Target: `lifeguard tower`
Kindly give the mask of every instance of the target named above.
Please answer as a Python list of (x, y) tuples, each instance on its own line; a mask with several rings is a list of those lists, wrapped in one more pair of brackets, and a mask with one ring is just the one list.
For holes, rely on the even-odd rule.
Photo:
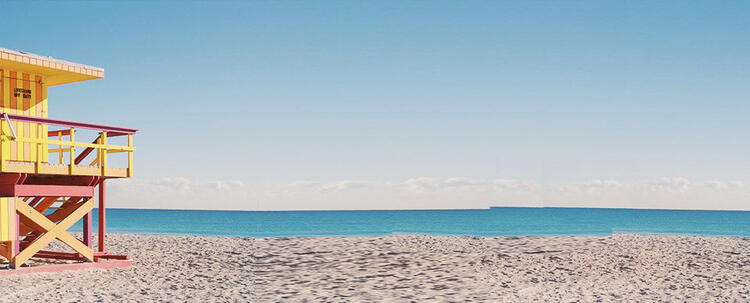
[[(67, 269), (74, 267), (105, 267), (126, 266), (130, 264), (127, 256), (111, 254), (105, 251), (105, 198), (107, 178), (130, 178), (133, 173), (133, 139), (136, 129), (53, 119), (48, 118), (47, 87), (105, 77), (103, 69), (17, 51), (0, 48), (0, 255), (9, 261), (9, 273), (24, 270), (42, 271)], [(31, 258), (72, 260), (59, 265), (39, 266), (20, 268)], [(93, 246), (92, 217), (98, 187), (98, 250)], [(58, 239), (75, 252), (46, 251), (45, 246)], [(83, 219), (83, 239), (78, 239), (67, 231), (70, 226)], [(112, 145), (117, 141), (124, 141), (118, 145)], [(71, 106), (60, 103), (55, 106)]]

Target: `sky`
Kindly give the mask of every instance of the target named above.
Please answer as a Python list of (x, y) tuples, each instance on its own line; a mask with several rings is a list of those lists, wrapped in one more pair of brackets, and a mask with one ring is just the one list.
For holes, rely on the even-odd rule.
[(128, 208), (227, 209), (248, 210), (485, 208), (491, 206), (548, 206), (750, 210), (750, 3), (739, 1), (591, 1), (327, 1), (87, 2), (0, 2), (5, 28), (0, 38), (0, 47), (25, 51), (105, 68), (105, 79), (49, 88), (49, 117), (138, 128), (135, 138), (135, 178), (110, 181), (108, 206)]

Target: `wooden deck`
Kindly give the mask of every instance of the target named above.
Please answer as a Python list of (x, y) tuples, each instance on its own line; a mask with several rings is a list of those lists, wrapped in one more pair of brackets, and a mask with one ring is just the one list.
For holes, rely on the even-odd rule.
[(2, 173), (19, 173), (36, 174), (59, 175), (88, 176), (99, 176), (109, 178), (128, 178), (128, 170), (125, 168), (117, 168), (107, 167), (105, 171), (102, 167), (92, 166), (74, 165), (72, 174), (70, 171), (72, 166), (67, 165), (40, 163), (37, 171), (37, 163), (33, 162), (6, 161)]
[[(136, 149), (133, 145), (133, 134), (138, 130), (127, 128), (44, 118), (0, 113), (2, 117), (0, 124), (2, 131), (0, 135), (0, 173), (18, 173), (48, 175), (83, 176), (95, 176), (107, 178), (123, 178), (132, 177), (133, 171), (133, 153)], [(127, 153), (127, 168), (112, 167), (108, 165), (108, 155), (114, 153)], [(76, 140), (77, 129), (95, 130), (98, 135), (93, 141), (88, 140), (84, 142)], [(126, 136), (128, 141), (126, 146), (108, 144), (108, 138)], [(36, 132), (23, 132), (19, 130), (35, 126)], [(48, 130), (50, 126), (67, 127), (59, 130)], [(19, 131), (14, 131), (14, 125)]]

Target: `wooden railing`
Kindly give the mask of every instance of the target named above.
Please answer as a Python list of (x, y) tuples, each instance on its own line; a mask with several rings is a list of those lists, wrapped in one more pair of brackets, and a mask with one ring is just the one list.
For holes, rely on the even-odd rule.
[[(47, 155), (58, 154), (59, 165), (63, 165), (66, 152), (69, 158), (67, 174), (74, 175), (80, 164), (91, 152), (96, 151), (96, 158), (87, 166), (96, 166), (101, 169), (101, 176), (107, 176), (108, 161), (108, 155), (114, 153), (127, 153), (127, 161), (126, 176), (131, 177), (133, 173), (133, 153), (136, 149), (133, 145), (133, 136), (137, 129), (61, 120), (6, 114), (2, 114), (3, 119), (0, 123), (9, 125), (12, 135), (4, 134), (0, 135), (0, 171), (6, 172), (7, 160), (13, 160), (6, 151), (6, 145), (13, 141), (32, 144), (36, 145), (35, 173), (40, 173), (44, 162), (44, 155), (46, 150)], [(13, 128), (14, 122), (36, 123), (37, 136), (32, 137), (17, 136)], [(99, 135), (92, 143), (75, 141), (76, 129), (85, 129), (97, 131)], [(127, 135), (127, 146), (112, 145), (107, 143), (108, 138)], [(57, 130), (50, 130), (43, 134), (44, 125), (49, 126), (60, 126), (66, 128)], [(76, 147), (83, 148), (82, 152), (76, 157)], [(58, 148), (48, 148), (49, 145), (56, 145)], [(56, 140), (51, 140), (50, 137), (56, 137)], [(63, 139), (67, 136), (68, 140)]]

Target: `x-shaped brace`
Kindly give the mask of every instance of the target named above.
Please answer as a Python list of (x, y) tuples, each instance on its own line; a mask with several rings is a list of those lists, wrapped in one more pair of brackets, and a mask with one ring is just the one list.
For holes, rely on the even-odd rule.
[(29, 245), (15, 256), (14, 261), (14, 267), (19, 267), (38, 252), (55, 239), (59, 239), (68, 246), (80, 254), (86, 259), (92, 262), (94, 261), (94, 254), (92, 249), (82, 242), (67, 232), (67, 229), (93, 209), (95, 200), (91, 199), (76, 205), (76, 209), (57, 224), (56, 224), (41, 213), (22, 200), (16, 197), (15, 202), (16, 210), (20, 215), (25, 217), (32, 221), (44, 234), (36, 239)]

